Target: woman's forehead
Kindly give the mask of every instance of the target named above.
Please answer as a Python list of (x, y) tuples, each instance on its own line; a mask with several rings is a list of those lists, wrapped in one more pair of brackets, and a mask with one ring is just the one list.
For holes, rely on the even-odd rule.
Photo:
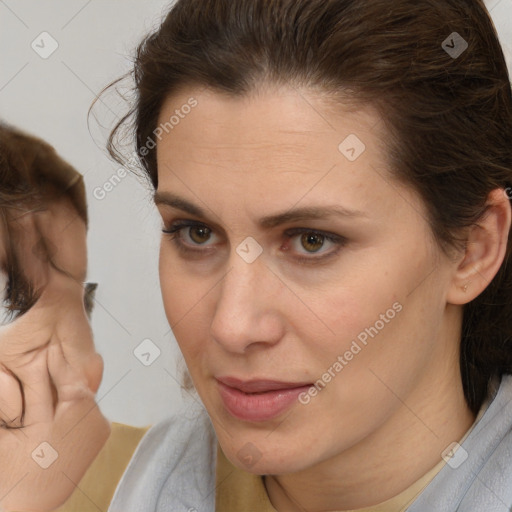
[[(169, 97), (163, 107), (159, 119), (159, 140), (157, 144), (157, 156), (160, 174), (165, 175), (165, 167), (174, 171), (204, 168), (209, 171), (215, 170), (215, 180), (219, 180), (223, 171), (229, 171), (229, 179), (242, 179), (246, 182), (252, 177), (277, 180), (293, 174), (292, 180), (308, 180), (308, 176), (326, 173), (334, 166), (355, 170), (366, 160), (381, 167), (385, 164), (386, 157), (381, 141), (384, 129), (379, 116), (374, 110), (362, 108), (358, 111), (344, 111), (342, 104), (338, 113), (328, 109), (311, 95), (307, 96), (291, 88), (287, 90), (273, 91), (244, 98), (234, 98), (220, 94), (189, 91), (178, 96)], [(177, 110), (176, 105), (183, 104), (191, 95), (198, 104), (193, 111), (181, 116), (180, 122), (165, 132), (165, 119), (174, 116)]]

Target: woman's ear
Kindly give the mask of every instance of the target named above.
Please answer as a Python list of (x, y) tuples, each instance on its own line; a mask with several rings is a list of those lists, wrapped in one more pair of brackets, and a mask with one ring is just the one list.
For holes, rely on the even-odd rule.
[(489, 195), (487, 201), (487, 208), (482, 218), (473, 226), (468, 229), (465, 251), (463, 257), (455, 271), (447, 299), (447, 303), (462, 305), (470, 302), (483, 292), (498, 272), (505, 258), (512, 217), (510, 199), (504, 189), (495, 189)]

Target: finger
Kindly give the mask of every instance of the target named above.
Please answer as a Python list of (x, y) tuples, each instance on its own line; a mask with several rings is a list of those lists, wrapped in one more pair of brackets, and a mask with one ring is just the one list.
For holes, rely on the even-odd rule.
[(13, 373), (7, 368), (0, 364), (0, 427), (9, 428), (16, 428), (22, 426), (23, 415), (24, 411), (24, 399), (19, 381)]
[(95, 354), (95, 350), (92, 329), (85, 309), (84, 300), (84, 289), (81, 287), (69, 293), (67, 303), (60, 308), (62, 312), (55, 327), (56, 336), (61, 340), (64, 356), (72, 366), (83, 366)]
[(48, 348), (48, 368), (50, 377), (55, 386), (58, 404), (91, 397), (91, 392), (88, 386), (87, 379), (83, 370), (80, 365), (71, 365), (64, 355), (62, 344), (60, 342), (52, 343)]
[[(81, 322), (70, 322), (65, 326), (60, 325), (56, 332), (60, 341), (58, 354), (56, 347), (51, 347), (52, 351), (49, 357), (49, 363), (50, 373), (53, 379), (55, 370), (55, 382), (57, 386), (66, 384), (66, 375), (76, 379), (78, 374), (83, 379), (86, 385), (91, 392), (95, 394), (99, 387), (102, 379), (104, 366), (103, 359), (95, 350), (92, 338), (92, 334), (88, 322), (81, 318)], [(61, 374), (63, 380), (58, 380)], [(75, 338), (79, 338), (78, 343)]]
[[(61, 332), (65, 339), (69, 339), (75, 342), (76, 349), (84, 353), (90, 352), (93, 345), (90, 327), (84, 308), (83, 299), (83, 287), (55, 270), (50, 270), (49, 275), (49, 281), (35, 305), (25, 313), (6, 325), (0, 326), (0, 361), (7, 362), (16, 357), (21, 357), (47, 343), (54, 332)], [(72, 333), (72, 338), (62, 330)], [(55, 284), (58, 280), (60, 284)]]
[(104, 368), (104, 364), (103, 359), (100, 354), (95, 353), (90, 356), (85, 368), (86, 376), (90, 390), (95, 394), (96, 394), (101, 383), (103, 375)]
[(11, 323), (0, 327), (0, 361), (12, 369), (16, 366), (21, 366), (32, 358), (32, 352), (48, 343), (52, 335), (53, 323), (57, 322), (56, 315), (56, 313), (44, 308), (39, 308), (35, 306), (22, 316), (17, 318)]
[(25, 424), (27, 428), (38, 423), (51, 423), (54, 417), (56, 403), (55, 402), (54, 384), (51, 380), (48, 368), (48, 347), (36, 350), (31, 354), (31, 360), (22, 366), (18, 368), (16, 372), (22, 383), (25, 396), (25, 405), (26, 409), (25, 420)]

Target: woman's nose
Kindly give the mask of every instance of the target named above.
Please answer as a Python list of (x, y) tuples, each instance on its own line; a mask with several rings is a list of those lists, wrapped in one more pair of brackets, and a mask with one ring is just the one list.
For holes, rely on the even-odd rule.
[(249, 347), (271, 345), (275, 344), (283, 337), (284, 329), (284, 319), (281, 308), (281, 300), (283, 296), (282, 283), (265, 263), (264, 258), (258, 258), (250, 262), (233, 250), (230, 263), (230, 269), (220, 284), (217, 291), (217, 300), (210, 329), (213, 340), (229, 352), (244, 353)]

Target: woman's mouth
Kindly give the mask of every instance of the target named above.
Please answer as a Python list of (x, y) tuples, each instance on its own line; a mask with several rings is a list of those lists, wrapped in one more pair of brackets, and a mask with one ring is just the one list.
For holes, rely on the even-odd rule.
[(220, 396), (226, 409), (232, 416), (245, 421), (259, 422), (269, 420), (278, 416), (290, 407), (297, 401), (300, 394), (307, 391), (313, 384), (301, 382), (294, 383), (269, 380), (255, 380), (245, 381), (231, 377), (217, 378)]

